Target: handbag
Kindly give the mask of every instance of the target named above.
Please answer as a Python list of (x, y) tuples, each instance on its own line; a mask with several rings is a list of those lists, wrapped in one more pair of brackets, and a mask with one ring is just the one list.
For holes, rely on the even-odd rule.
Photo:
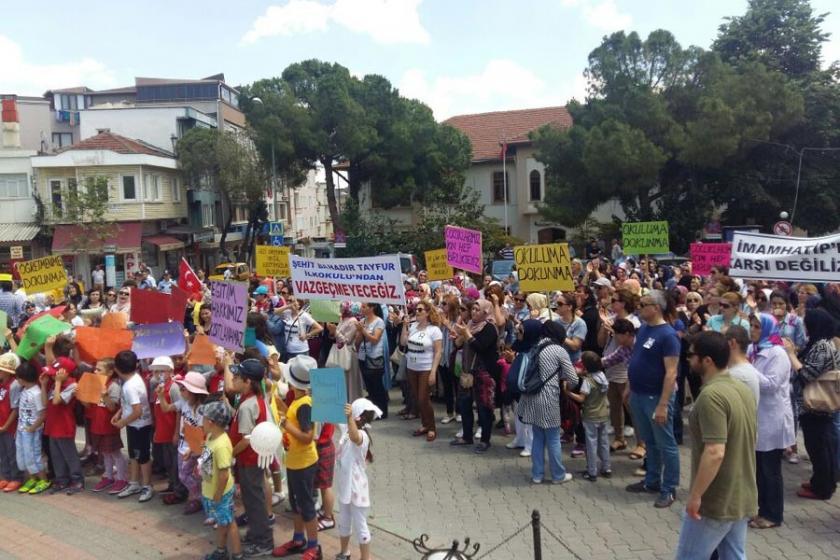
[(474, 386), (475, 380), (475, 363), (478, 356), (474, 352), (471, 368), (470, 366), (469, 371), (462, 371), (459, 378), (459, 383), (462, 389), (470, 389)]
[(811, 411), (823, 413), (834, 413), (840, 411), (840, 371), (837, 364), (837, 353), (835, 348), (835, 352), (832, 354), (833, 368), (823, 373), (816, 379), (804, 386), (803, 391), (803, 404), (806, 409)]
[(369, 355), (367, 342), (366, 339), (364, 343), (365, 349), (365, 357), (364, 361), (365, 369), (371, 371), (375, 371), (384, 370), (385, 364), (385, 356), (373, 357)]

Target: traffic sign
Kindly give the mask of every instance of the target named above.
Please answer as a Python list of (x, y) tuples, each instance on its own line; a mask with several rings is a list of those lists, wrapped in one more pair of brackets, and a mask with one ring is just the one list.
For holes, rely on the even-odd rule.
[(269, 222), (269, 235), (272, 237), (278, 237), (278, 236), (282, 238), (284, 235), (284, 228), (282, 222)]
[(13, 259), (23, 259), (23, 247), (21, 246), (11, 246), (10, 249), (10, 258)]
[(788, 221), (784, 220), (780, 220), (774, 224), (773, 228), (773, 232), (777, 235), (782, 236), (790, 236), (792, 233), (792, 224)]
[(279, 246), (284, 246), (284, 240), (283, 236), (271, 236), (270, 239), (270, 243), (271, 245), (281, 247)]

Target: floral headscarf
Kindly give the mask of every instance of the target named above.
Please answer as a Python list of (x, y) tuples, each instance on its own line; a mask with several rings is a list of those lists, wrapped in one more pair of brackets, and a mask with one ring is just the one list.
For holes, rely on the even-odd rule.
[(752, 361), (760, 351), (769, 348), (773, 346), (782, 345), (782, 341), (779, 332), (779, 325), (775, 318), (771, 314), (765, 313), (761, 313), (753, 316), (759, 321), (761, 328), (761, 333), (759, 341), (751, 345), (750, 350), (750, 360)]

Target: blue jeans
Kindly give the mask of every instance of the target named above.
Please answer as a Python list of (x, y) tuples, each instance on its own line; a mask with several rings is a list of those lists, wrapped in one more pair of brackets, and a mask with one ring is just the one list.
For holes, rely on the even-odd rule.
[(563, 480), (567, 472), (562, 464), (561, 438), (561, 429), (557, 427), (545, 429), (534, 425), (532, 427), (533, 431), (532, 456), (532, 478), (536, 480), (542, 480), (545, 473), (545, 459), (544, 455), (546, 446), (548, 453), (550, 470), (553, 480)]
[(730, 521), (719, 521), (704, 517), (699, 520), (694, 520), (684, 513), (683, 521), (680, 532), (678, 546), (675, 557), (678, 560), (709, 560), (713, 552), (717, 549), (719, 560), (745, 560), (747, 557), (745, 549), (748, 520)]
[(40, 428), (32, 433), (22, 429), (18, 430), (16, 436), (16, 460), (19, 469), (29, 475), (34, 475), (39, 473), (45, 469), (42, 460), (42, 440), (43, 428)]
[(629, 400), (634, 423), (637, 434), (645, 443), (646, 447), (647, 469), (645, 479), (645, 485), (652, 489), (660, 489), (663, 494), (674, 493), (680, 479), (680, 465), (679, 452), (676, 442), (673, 429), (673, 420), (675, 400), (675, 395), (671, 395), (668, 407), (668, 415), (664, 425), (657, 424), (653, 419), (656, 407), (659, 401), (659, 395), (649, 395), (637, 393), (631, 391)]

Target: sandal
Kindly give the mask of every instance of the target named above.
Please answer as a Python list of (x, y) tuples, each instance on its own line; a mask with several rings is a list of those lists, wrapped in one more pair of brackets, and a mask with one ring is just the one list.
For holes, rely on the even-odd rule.
[(328, 530), (334, 528), (336, 525), (334, 518), (326, 517), (321, 517), (318, 521), (318, 531)]
[(162, 500), (165, 505), (174, 505), (185, 502), (187, 499), (186, 497), (182, 496), (172, 493), (164, 496)]
[(430, 431), (424, 428), (422, 428), (414, 431), (412, 434), (415, 437), (424, 436)]
[(646, 448), (638, 446), (629, 454), (629, 458), (635, 460), (640, 460), (645, 458), (646, 454)]
[(435, 441), (436, 437), (436, 432), (431, 430), (426, 433), (426, 441), (431, 443), (431, 442)]
[(755, 529), (766, 529), (778, 527), (781, 525), (779, 523), (775, 523), (761, 517), (757, 517), (749, 522), (748, 527)]
[(468, 441), (462, 438), (456, 438), (450, 441), (450, 446), (464, 446), (473, 445), (473, 441)]
[(413, 414), (407, 414), (402, 417), (403, 420), (414, 420), (418, 418), (418, 416)]
[(624, 442), (614, 441), (610, 446), (611, 453), (612, 452), (616, 452), (624, 450), (627, 448), (627, 444)]

